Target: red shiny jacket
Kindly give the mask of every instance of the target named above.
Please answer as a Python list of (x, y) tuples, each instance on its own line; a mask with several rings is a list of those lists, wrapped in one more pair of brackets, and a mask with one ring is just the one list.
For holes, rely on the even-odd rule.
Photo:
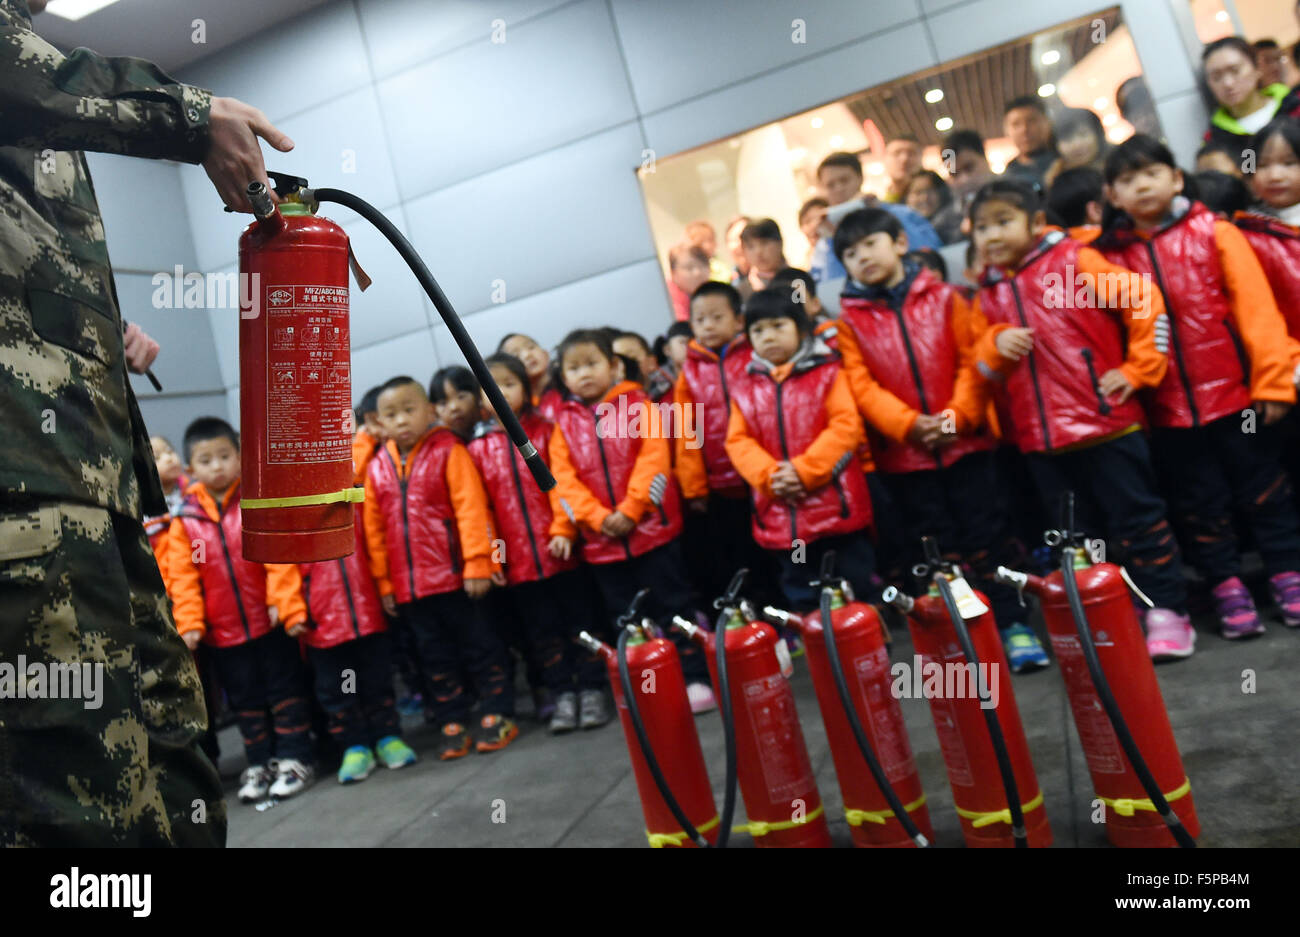
[(1300, 229), (1267, 215), (1239, 212), (1234, 220), (1251, 246), (1264, 270), (1280, 311), (1286, 321), (1288, 333), (1294, 338), (1300, 338)]
[(378, 593), (366, 561), (367, 553), (361, 509), (358, 504), (355, 521), (356, 546), (353, 554), (343, 558), (300, 565), (303, 595), (308, 611), (307, 629), (301, 639), (312, 648), (328, 648), (387, 630), (387, 624)]
[(743, 332), (716, 352), (691, 339), (682, 369), (686, 392), (682, 404), (691, 403), (698, 415), (701, 451), (709, 490), (745, 492), (745, 483), (736, 470), (725, 450), (730, 401), (730, 385), (742, 374), (752, 355), (752, 348)]

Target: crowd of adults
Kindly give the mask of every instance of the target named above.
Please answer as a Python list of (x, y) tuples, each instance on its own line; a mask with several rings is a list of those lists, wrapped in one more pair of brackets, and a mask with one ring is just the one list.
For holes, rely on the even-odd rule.
[[(896, 214), (913, 249), (932, 250), (966, 240), (969, 226), (964, 220), (971, 200), (980, 187), (995, 177), (981, 132), (967, 128), (950, 131), (941, 142), (942, 173), (922, 166), (923, 144), (914, 136), (902, 133), (887, 140), (879, 157), (887, 182), (883, 197), (862, 191), (864, 179), (860, 154), (835, 151), (822, 160), (816, 172), (816, 192), (801, 205), (797, 220), (807, 246), (798, 257), (773, 219), (740, 215), (726, 223), (721, 246), (714, 225), (703, 219), (687, 224), (682, 239), (668, 251), (668, 288), (676, 320), (687, 320), (690, 295), (708, 279), (731, 283), (745, 297), (766, 287), (779, 270), (802, 265), (818, 282), (842, 280), (845, 275), (829, 247), (838, 220), (851, 210), (875, 205)], [(1251, 136), (1278, 114), (1300, 111), (1300, 96), (1287, 80), (1300, 56), (1300, 41), (1287, 53), (1273, 38), (1250, 42), (1232, 35), (1207, 44), (1202, 54), (1202, 88), (1211, 117), (1195, 167), (1241, 177), (1250, 154), (1243, 152)], [(1017, 152), (1000, 173), (1005, 177), (1028, 181), (1045, 192), (1062, 172), (1074, 169), (1100, 170), (1111, 147), (1101, 119), (1090, 109), (1062, 107), (1051, 110), (1043, 97), (1028, 95), (1008, 101), (1003, 112), (1003, 133)], [(1119, 113), (1139, 133), (1162, 137), (1152, 96), (1141, 76), (1133, 76), (1118, 86), (1114, 95)]]

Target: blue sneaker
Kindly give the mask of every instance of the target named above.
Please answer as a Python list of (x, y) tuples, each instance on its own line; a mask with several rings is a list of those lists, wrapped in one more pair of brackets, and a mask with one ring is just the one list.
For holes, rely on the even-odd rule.
[(359, 782), (364, 780), (373, 772), (376, 762), (375, 758), (367, 746), (351, 746), (346, 750), (337, 776), (339, 783), (344, 784)]
[(379, 740), (375, 748), (376, 753), (379, 759), (388, 769), (395, 770), (414, 763), (417, 759), (416, 752), (400, 738), (394, 735), (390, 735)]
[(1026, 625), (1018, 623), (1000, 630), (1003, 644), (1010, 668), (1013, 673), (1027, 672), (1048, 667), (1050, 663), (1049, 658), (1035, 633)]

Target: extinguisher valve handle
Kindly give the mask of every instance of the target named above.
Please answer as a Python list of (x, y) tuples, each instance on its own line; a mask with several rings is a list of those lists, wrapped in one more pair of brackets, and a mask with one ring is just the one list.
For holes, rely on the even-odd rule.
[(684, 634), (689, 638), (693, 638), (700, 630), (699, 626), (679, 615), (673, 615), (671, 622), (673, 627)]
[(752, 602), (746, 599), (741, 599), (739, 603), (739, 607), (741, 614), (746, 621), (755, 621), (760, 620), (760, 614)]
[(764, 617), (779, 624), (784, 625), (788, 624), (791, 618), (793, 617), (791, 612), (769, 605), (763, 607), (762, 613)]
[(1010, 569), (1004, 566), (999, 565), (995, 573), (996, 582), (1014, 587), (1016, 591), (1019, 604), (1023, 608), (1027, 606), (1024, 600), (1024, 591), (1029, 581), (1029, 577), (1026, 573)]
[(588, 650), (595, 652), (599, 652), (602, 648), (602, 642), (583, 629), (576, 637), (576, 641)]

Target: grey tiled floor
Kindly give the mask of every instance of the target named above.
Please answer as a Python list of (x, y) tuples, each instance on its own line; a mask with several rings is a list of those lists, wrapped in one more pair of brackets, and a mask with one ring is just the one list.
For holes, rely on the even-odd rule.
[[(504, 752), (441, 763), (429, 757), (435, 740), (432, 731), (418, 724), (407, 733), (422, 761), (398, 772), (378, 771), (364, 783), (344, 788), (329, 776), (298, 797), (261, 811), (234, 801), (235, 781), (227, 780), (231, 846), (483, 846), (644, 847), (643, 823), (623, 736), (617, 722), (595, 731), (554, 738), (523, 714), (520, 738)], [(1200, 846), (1300, 846), (1300, 631), (1285, 629), (1267, 614), (1269, 633), (1248, 643), (1225, 643), (1200, 622), (1197, 653), (1189, 660), (1158, 666), (1157, 673), (1203, 824)], [(1056, 665), (1047, 670), (1014, 678), (1014, 688), (1057, 846), (1107, 846), (1103, 828), (1089, 821), (1090, 782)], [(958, 822), (926, 701), (905, 699), (902, 705), (939, 846), (961, 846)], [(797, 661), (793, 682), (805, 737), (836, 844), (849, 846), (834, 769), (805, 663)], [(716, 712), (695, 719), (720, 804), (723, 759), (722, 732)], [(243, 764), (234, 727), (222, 732), (223, 774), (237, 773)], [(906, 633), (896, 633), (893, 660), (910, 659), (912, 650)], [(1242, 693), (1243, 670), (1254, 670), (1258, 692)], [(737, 835), (733, 845), (751, 846), (749, 836)]]

